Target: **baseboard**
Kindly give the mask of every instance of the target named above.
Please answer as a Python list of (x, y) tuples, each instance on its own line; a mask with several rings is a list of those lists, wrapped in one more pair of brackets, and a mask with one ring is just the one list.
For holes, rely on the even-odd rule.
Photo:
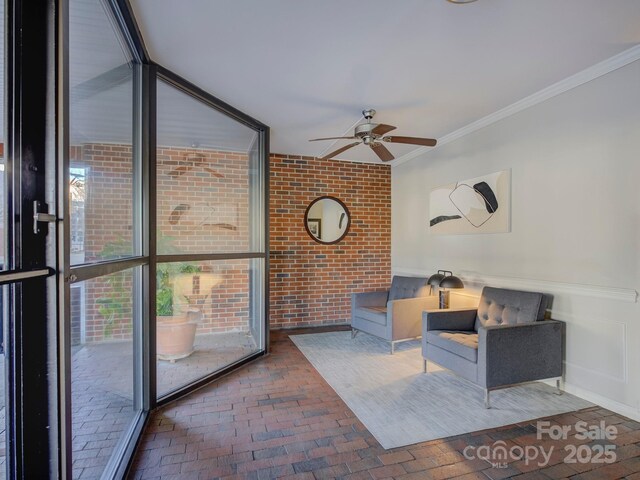
[(288, 330), (301, 329), (325, 329), (335, 327), (349, 327), (351, 326), (350, 322), (345, 322), (343, 323), (320, 324), (314, 325), (298, 325), (270, 327), (270, 331)]
[[(564, 390), (568, 393), (576, 396), (593, 403), (599, 406), (618, 414), (640, 422), (640, 409), (634, 409), (633, 407), (614, 400), (607, 398), (595, 393), (574, 385), (565, 383), (564, 386)], [(555, 381), (551, 382), (545, 382), (549, 385), (555, 387)]]

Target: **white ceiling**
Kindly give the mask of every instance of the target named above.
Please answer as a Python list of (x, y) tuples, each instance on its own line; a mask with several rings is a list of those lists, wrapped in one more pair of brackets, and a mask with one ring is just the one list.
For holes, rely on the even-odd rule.
[[(398, 135), (440, 137), (639, 43), (640, 43), (640, 0), (482, 0), (466, 5), (455, 5), (442, 0), (355, 1), (351, 0), (132, 0), (133, 9), (152, 59), (272, 127), (271, 150), (278, 153), (318, 155), (331, 146), (329, 142), (308, 143), (310, 137), (343, 135), (360, 117), (360, 110), (370, 107), (379, 110), (375, 120), (398, 126)], [(362, 146), (344, 153), (340, 158), (377, 162), (375, 155)], [(388, 147), (398, 157), (416, 147), (393, 145)]]

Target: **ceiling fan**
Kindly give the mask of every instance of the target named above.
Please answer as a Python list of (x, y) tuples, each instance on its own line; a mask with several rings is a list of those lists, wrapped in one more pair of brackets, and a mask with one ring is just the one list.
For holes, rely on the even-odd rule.
[(185, 159), (188, 164), (179, 166), (167, 174), (173, 177), (177, 177), (182, 175), (196, 168), (200, 168), (205, 171), (218, 178), (224, 178), (224, 175), (220, 173), (214, 169), (206, 166), (207, 159), (204, 155), (196, 154), (191, 155), (187, 155), (186, 159)]
[(360, 124), (355, 127), (353, 136), (339, 137), (332, 137), (312, 139), (308, 141), (316, 141), (346, 139), (357, 139), (358, 141), (348, 144), (320, 158), (323, 160), (329, 159), (357, 145), (362, 144), (368, 145), (379, 158), (385, 162), (391, 161), (395, 158), (392, 154), (383, 144), (383, 142), (392, 143), (408, 144), (433, 147), (438, 142), (434, 139), (417, 137), (395, 136), (385, 135), (398, 127), (389, 125), (372, 123), (371, 121), (376, 112), (372, 109), (362, 111), (362, 113), (367, 122)]

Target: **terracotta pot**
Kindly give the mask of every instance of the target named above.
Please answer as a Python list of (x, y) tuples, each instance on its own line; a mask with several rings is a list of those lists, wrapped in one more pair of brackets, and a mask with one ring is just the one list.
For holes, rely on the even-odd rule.
[(191, 321), (187, 313), (173, 316), (157, 316), (157, 355), (159, 359), (174, 362), (179, 359), (185, 358), (192, 354), (194, 350), (194, 343), (197, 324)]

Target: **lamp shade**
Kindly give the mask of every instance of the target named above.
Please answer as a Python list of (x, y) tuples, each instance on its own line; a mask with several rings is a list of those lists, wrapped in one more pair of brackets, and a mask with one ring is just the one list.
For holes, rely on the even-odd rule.
[[(460, 288), (464, 288), (464, 285), (460, 278), (453, 275), (443, 277), (439, 284), (440, 288), (454, 288), (452, 289)], [(429, 279), (429, 283), (430, 281), (432, 279)]]
[(435, 275), (430, 276), (428, 280), (428, 284), (434, 287), (438, 287), (439, 286), (441, 282), (445, 277), (444, 275), (440, 273), (433, 274)]

